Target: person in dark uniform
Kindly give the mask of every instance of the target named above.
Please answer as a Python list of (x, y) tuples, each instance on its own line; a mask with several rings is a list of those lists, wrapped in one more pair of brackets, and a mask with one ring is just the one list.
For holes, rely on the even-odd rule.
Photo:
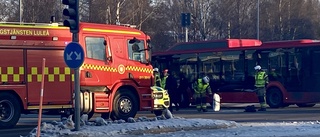
[(170, 103), (169, 110), (172, 112), (173, 111), (172, 102), (175, 106), (177, 112), (179, 109), (179, 98), (177, 94), (178, 90), (177, 76), (175, 72), (170, 72), (169, 70), (169, 74), (167, 78), (166, 77), (165, 88), (168, 92), (170, 99)]
[(181, 96), (182, 97), (179, 103), (180, 107), (182, 106), (184, 107), (188, 107), (189, 105), (188, 89), (190, 87), (188, 79), (187, 79), (183, 73), (180, 73), (179, 78), (180, 79), (179, 82), (178, 90), (179, 94), (178, 92), (179, 96)]

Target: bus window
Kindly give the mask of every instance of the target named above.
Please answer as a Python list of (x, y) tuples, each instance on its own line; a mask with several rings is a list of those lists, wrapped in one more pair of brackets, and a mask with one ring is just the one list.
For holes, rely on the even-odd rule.
[[(174, 61), (175, 62), (170, 65), (170, 69), (172, 69), (180, 71), (179, 73), (183, 73), (185, 75), (189, 82), (193, 82), (196, 79), (197, 75), (197, 55), (195, 54), (178, 54), (180, 55), (175, 55), (172, 57)], [(178, 68), (173, 68), (176, 67)]]
[(277, 51), (272, 51), (270, 52), (268, 58), (269, 56), (269, 80), (273, 81), (274, 80), (280, 80), (280, 77), (281, 79), (284, 73), (283, 71), (284, 69), (282, 68), (286, 68), (284, 64), (285, 60), (285, 53), (279, 50), (275, 50)]
[(222, 67), (223, 77), (225, 81), (234, 82), (239, 82), (244, 80), (244, 62), (241, 62), (244, 60), (240, 60), (239, 56), (241, 53), (241, 51), (232, 51), (230, 52), (224, 52), (222, 56), (221, 55)]
[(202, 63), (201, 71), (202, 75), (204, 75), (208, 76), (211, 80), (216, 81), (218, 81), (220, 78), (220, 59), (221, 53), (211, 52), (207, 52), (209, 53), (201, 53), (200, 52), (199, 57)]
[(246, 70), (245, 72), (247, 77), (249, 76), (253, 77), (255, 75), (255, 71), (254, 68), (257, 64), (256, 57), (253, 56), (255, 56), (254, 52), (256, 51), (253, 50), (247, 50), (249, 51), (245, 51), (245, 61), (246, 63), (245, 68), (246, 66), (245, 70)]
[(300, 67), (301, 63), (301, 54), (299, 50), (295, 49), (291, 49), (289, 53), (288, 52), (289, 56), (288, 55), (289, 59), (289, 68), (288, 66), (289, 70), (289, 79), (288, 79), (291, 84), (292, 82), (292, 85), (298, 85), (296, 84), (300, 85), (301, 83), (300, 77), (301, 77), (300, 73), (301, 65)]

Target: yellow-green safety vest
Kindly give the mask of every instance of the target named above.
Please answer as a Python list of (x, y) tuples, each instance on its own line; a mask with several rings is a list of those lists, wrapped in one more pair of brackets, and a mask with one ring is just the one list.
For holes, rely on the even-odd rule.
[(161, 80), (161, 87), (164, 88), (165, 88), (166, 84), (166, 80), (168, 77), (169, 76), (164, 76)]
[(256, 73), (255, 78), (255, 87), (265, 87), (265, 85), (267, 81), (266, 80), (267, 75), (264, 71), (260, 71)]
[(197, 84), (197, 85), (195, 93), (197, 94), (201, 94), (205, 93), (207, 88), (209, 85), (208, 83), (204, 84), (202, 81), (202, 79), (198, 79)]

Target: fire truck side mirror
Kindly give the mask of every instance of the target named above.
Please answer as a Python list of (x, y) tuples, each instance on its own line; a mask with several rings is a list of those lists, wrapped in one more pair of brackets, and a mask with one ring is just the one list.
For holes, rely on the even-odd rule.
[(105, 39), (103, 43), (107, 50), (107, 55), (106, 60), (108, 61), (112, 61), (112, 56), (110, 48), (110, 46), (107, 46), (107, 42)]
[(107, 61), (112, 61), (112, 56), (109, 56), (105, 59), (107, 59)]
[(147, 41), (148, 50), (151, 50), (152, 48), (151, 40), (150, 39), (147, 39), (146, 43)]
[(147, 50), (149, 51), (148, 54), (147, 62), (150, 63), (152, 62), (152, 47), (151, 40), (149, 39), (147, 39), (146, 43), (147, 41)]
[(107, 41), (105, 39), (103, 43), (104, 45), (105, 47), (107, 45)]

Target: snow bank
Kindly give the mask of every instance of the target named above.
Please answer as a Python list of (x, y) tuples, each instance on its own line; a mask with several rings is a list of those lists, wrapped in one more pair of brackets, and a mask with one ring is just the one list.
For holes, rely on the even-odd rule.
[[(133, 118), (129, 118), (126, 123), (124, 120), (106, 121), (100, 117), (96, 117), (95, 122), (89, 122), (84, 119), (81, 120), (81, 127), (79, 131), (72, 131), (74, 128), (74, 124), (71, 117), (65, 119), (60, 122), (54, 121), (50, 123), (42, 123), (41, 128), (41, 137), (59, 137), (63, 136), (86, 137), (107, 136), (130, 135), (134, 135), (155, 134), (171, 132), (180, 131), (196, 130), (205, 129), (216, 129), (233, 127), (237, 127), (240, 125), (233, 121), (218, 120), (206, 119), (188, 119), (177, 117), (170, 117), (161, 116), (153, 118), (141, 117), (135, 119)], [(36, 136), (36, 132), (37, 128), (34, 128), (27, 137), (32, 137)]]

